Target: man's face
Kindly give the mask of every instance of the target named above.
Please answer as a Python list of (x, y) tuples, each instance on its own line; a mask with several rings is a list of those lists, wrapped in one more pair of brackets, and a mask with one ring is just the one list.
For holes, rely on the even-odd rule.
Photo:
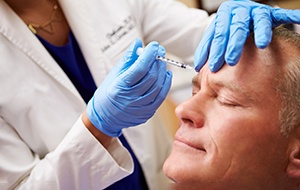
[[(279, 131), (279, 117), (280, 99), (277, 95), (272, 83), (274, 78), (272, 70), (273, 66), (265, 64), (264, 61), (258, 53), (243, 55), (240, 61), (236, 66), (232, 67), (226, 65), (218, 73), (211, 73), (206, 65), (193, 80), (193, 96), (189, 99), (177, 107), (176, 114), (181, 121), (181, 125), (176, 134), (172, 152), (164, 165), (164, 172), (170, 178), (179, 183), (197, 183), (203, 187), (210, 187), (209, 189), (249, 188), (252, 185), (263, 188), (263, 185), (279, 183), (284, 175), (286, 166), (288, 161), (287, 150), (287, 141)], [(274, 179), (279, 180), (274, 183)]]

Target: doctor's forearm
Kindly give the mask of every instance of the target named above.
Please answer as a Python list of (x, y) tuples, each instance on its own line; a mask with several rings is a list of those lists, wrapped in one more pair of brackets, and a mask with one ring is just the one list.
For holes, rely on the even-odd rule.
[(87, 116), (86, 112), (85, 111), (82, 115), (82, 120), (84, 124), (87, 128), (100, 143), (101, 143), (104, 148), (108, 148), (108, 147), (110, 144), (112, 140), (112, 137), (106, 135), (100, 131), (92, 124)]

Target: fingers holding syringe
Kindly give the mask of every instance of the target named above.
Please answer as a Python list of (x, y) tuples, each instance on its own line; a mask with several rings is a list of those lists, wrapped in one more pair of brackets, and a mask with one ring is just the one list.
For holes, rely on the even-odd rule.
[(158, 101), (160, 102), (164, 99), (168, 92), (170, 88), (172, 76), (171, 72), (166, 70), (166, 63), (162, 61), (157, 60), (156, 57), (165, 55), (165, 49), (156, 42), (151, 42), (146, 46), (140, 54), (138, 58), (132, 66), (125, 72), (121, 76), (123, 81), (131, 90), (135, 94), (139, 94), (139, 98), (136, 99), (136, 101), (140, 101), (143, 105)]
[[(166, 62), (156, 59), (153, 63), (152, 67), (151, 68), (147, 74), (142, 80), (146, 82), (149, 81), (153, 81), (153, 84), (149, 83), (148, 84), (148, 89), (145, 88), (145, 92), (141, 97), (141, 99), (145, 99), (142, 101), (149, 104), (147, 104), (151, 109), (156, 110), (161, 104), (165, 99), (170, 89), (172, 80), (172, 75), (171, 71), (167, 71)], [(157, 56), (164, 57), (166, 52), (164, 47), (160, 46), (159, 47)], [(141, 83), (140, 85), (145, 85)]]
[[(135, 90), (140, 92), (140, 97), (136, 99), (136, 104), (139, 105), (145, 105), (148, 107), (153, 108), (151, 109), (156, 110), (166, 97), (171, 86), (172, 76), (172, 75), (171, 71), (167, 71), (165, 62), (156, 59), (153, 63), (152, 66), (145, 76), (133, 87)], [(157, 57), (158, 56), (164, 57), (165, 55), (165, 50), (161, 45), (160, 47), (159, 45)]]

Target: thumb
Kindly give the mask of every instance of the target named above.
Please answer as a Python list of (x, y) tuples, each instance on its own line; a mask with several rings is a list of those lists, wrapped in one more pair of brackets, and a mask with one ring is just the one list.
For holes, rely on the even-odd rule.
[(125, 71), (137, 60), (138, 56), (136, 53), (137, 49), (140, 47), (142, 47), (142, 41), (138, 38), (133, 41), (128, 49), (127, 49), (125, 54), (118, 63), (117, 67), (119, 68), (118, 71), (118, 75), (122, 74)]

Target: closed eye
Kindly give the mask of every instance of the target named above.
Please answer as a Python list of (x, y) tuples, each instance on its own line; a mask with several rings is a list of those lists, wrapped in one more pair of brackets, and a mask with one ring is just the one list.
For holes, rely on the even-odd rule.
[(216, 96), (215, 99), (221, 106), (232, 107), (239, 107), (242, 105), (236, 102), (231, 100), (230, 100), (220, 96)]

